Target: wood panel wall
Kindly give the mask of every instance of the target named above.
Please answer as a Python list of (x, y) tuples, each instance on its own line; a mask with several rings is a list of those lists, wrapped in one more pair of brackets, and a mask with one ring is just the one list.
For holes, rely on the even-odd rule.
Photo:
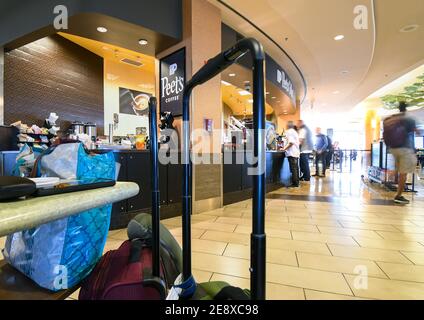
[(60, 125), (62, 130), (67, 129), (72, 121), (93, 122), (97, 124), (99, 136), (104, 133), (104, 110), (103, 73), (103, 59), (87, 50), (58, 35), (54, 35), (39, 40), (9, 52), (5, 53), (4, 110), (4, 121), (7, 125), (19, 120), (30, 125), (35, 124), (41, 126), (50, 112), (56, 112), (59, 116)]

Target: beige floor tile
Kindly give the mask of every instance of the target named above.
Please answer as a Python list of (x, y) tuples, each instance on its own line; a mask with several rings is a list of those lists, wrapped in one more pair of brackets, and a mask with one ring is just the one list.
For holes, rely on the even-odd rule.
[(400, 230), (396, 229), (393, 225), (378, 224), (360, 223), (359, 223), (342, 221), (340, 222), (344, 228), (348, 228), (365, 230), (384, 231), (391, 231), (395, 232)]
[(333, 256), (352, 258), (359, 259), (363, 259), (375, 261), (389, 262), (398, 263), (410, 264), (412, 263), (399, 252), (391, 250), (387, 250), (347, 246), (328, 244), (328, 246)]
[(250, 276), (249, 267), (250, 269), (250, 261), (248, 260), (210, 254), (197, 252), (193, 252), (192, 257), (192, 267), (199, 270), (239, 277), (249, 278)]
[(355, 268), (362, 267), (366, 267), (369, 275), (383, 278), (387, 278), (375, 262), (367, 260), (354, 259), (330, 256), (324, 256), (298, 252), (297, 256), (300, 268), (308, 268), (326, 271), (336, 272), (350, 274), (359, 274), (359, 271)]
[[(191, 245), (192, 247), (192, 251), (196, 252), (213, 254), (216, 255), (222, 255), (227, 245), (227, 242), (211, 241), (203, 239), (192, 239)], [(182, 237), (176, 237), (176, 238), (182, 249)]]
[(318, 243), (307, 241), (282, 239), (269, 237), (267, 239), (267, 247), (270, 248), (282, 250), (286, 250), (300, 252), (313, 253), (315, 254), (330, 255), (330, 252), (326, 244), (322, 243)]
[(424, 241), (424, 234), (405, 233), (395, 232), (391, 232), (377, 231), (377, 233), (384, 239), (389, 240), (393, 240), (412, 241), (419, 242)]
[(3, 248), (4, 250), (5, 245), (6, 237), (0, 237), (0, 260), (4, 259), (2, 252)]
[(197, 283), (202, 283), (209, 282), (211, 278), (213, 273), (211, 272), (204, 271), (196, 269), (193, 269), (192, 272), (195, 279)]
[(311, 218), (314, 219), (337, 221), (356, 222), (361, 222), (360, 218), (356, 216), (343, 215), (325, 214), (311, 214)]
[(295, 267), (272, 264), (267, 264), (267, 281), (270, 282), (291, 286), (335, 293), (349, 295), (351, 291), (342, 274), (330, 272)]
[(103, 252), (104, 253), (108, 252), (109, 251), (118, 249), (122, 244), (125, 241), (121, 240), (114, 239), (108, 238), (110, 239), (107, 239)]
[(411, 233), (424, 234), (424, 227), (414, 226), (395, 226), (396, 230), (404, 233)]
[(424, 300), (424, 284), (422, 283), (401, 281), (372, 278), (372, 277), (367, 278), (367, 288), (355, 288), (355, 283), (358, 282), (358, 278), (350, 275), (345, 276), (355, 296), (367, 298), (389, 300), (413, 300), (415, 299)]
[[(267, 248), (266, 258), (267, 262), (271, 263), (287, 265), (298, 266), (295, 252), (291, 251)], [(224, 255), (227, 256), (249, 260), (250, 260), (250, 247), (245, 245), (235, 244), (230, 243), (225, 250)]]
[[(212, 222), (216, 220), (218, 216), (214, 216), (205, 214), (196, 214), (191, 216), (191, 219), (192, 223), (199, 222), (208, 221)], [(161, 221), (163, 225), (167, 226), (169, 228), (181, 227), (182, 225), (182, 218), (180, 217), (176, 217), (172, 218)]]
[(108, 235), (108, 239), (122, 240), (123, 241), (128, 240), (128, 238), (127, 229), (121, 229), (120, 230), (116, 230), (112, 233), (109, 233)]
[(323, 219), (314, 219), (310, 218), (310, 219), (301, 218), (293, 217), (289, 217), (289, 221), (290, 223), (299, 224), (305, 224), (321, 226), (341, 227), (340, 223), (339, 222), (335, 220)]
[[(270, 237), (273, 237), (287, 239), (292, 239), (291, 232), (286, 230), (275, 229), (266, 227), (266, 235)], [(234, 232), (237, 233), (245, 234), (249, 234), (250, 235), (252, 231), (252, 229), (250, 226), (238, 225)]]
[(391, 279), (396, 280), (409, 281), (420, 282), (424, 282), (424, 266), (398, 264), (379, 262), (379, 265), (387, 275)]
[(79, 296), (80, 289), (77, 289), (76, 291), (69, 296), (69, 298), (74, 300), (78, 300), (78, 296)]
[(370, 248), (382, 249), (387, 250), (399, 250), (415, 252), (424, 252), (424, 246), (417, 242), (408, 241), (392, 240), (381, 239), (381, 240), (377, 239), (363, 238), (355, 236), (354, 239), (358, 242), (361, 247)]
[(361, 219), (363, 223), (380, 224), (394, 225), (405, 226), (415, 226), (413, 223), (407, 220), (396, 219), (378, 218), (361, 217), (360, 219)]
[(215, 231), (207, 231), (202, 235), (201, 239), (216, 241), (219, 241), (228, 243), (232, 243), (248, 245), (250, 244), (250, 236), (247, 234), (234, 233)]
[(368, 299), (358, 298), (353, 296), (345, 295), (341, 295), (324, 292), (317, 291), (313, 290), (305, 289), (306, 300), (366, 300)]
[[(298, 288), (292, 287), (271, 283), (266, 283), (266, 300), (304, 300), (304, 294), (302, 288)], [(229, 276), (215, 273), (212, 277), (212, 281), (223, 281), (228, 283), (234, 286), (242, 288), (250, 288), (250, 280), (248, 279)]]
[(231, 210), (217, 209), (217, 210), (205, 212), (206, 213), (202, 213), (199, 215), (205, 215), (221, 217), (238, 217), (238, 218), (242, 217), (244, 211), (242, 210)]
[(205, 222), (192, 222), (192, 228), (202, 229), (207, 230), (221, 231), (228, 232), (234, 232), (236, 225), (226, 224), (222, 223), (203, 221)]
[[(191, 230), (191, 234), (193, 239), (199, 239), (206, 231), (207, 230), (199, 229), (193, 227)], [(178, 227), (178, 228), (169, 229), (169, 230), (174, 237), (181, 237), (182, 235), (182, 228)]]
[[(273, 221), (266, 221), (266, 227), (269, 227), (275, 229), (287, 230), (289, 231), (291, 230), (309, 232), (319, 232), (316, 226), (310, 225), (294, 224), (277, 222)], [(252, 225), (252, 221), (251, 219), (239, 218), (235, 218), (219, 217), (216, 221), (216, 222), (221, 223), (236, 224), (241, 225), (250, 226)]]
[(404, 255), (415, 264), (418, 265), (424, 265), (424, 253), (406, 252), (402, 251), (403, 256)]
[(292, 235), (294, 240), (312, 241), (313, 242), (328, 243), (345, 245), (358, 246), (356, 242), (352, 237), (348, 236), (343, 236), (328, 234), (321, 234), (302, 232), (292, 231)]
[(357, 229), (343, 228), (326, 227), (322, 226), (318, 226), (319, 231), (324, 234), (331, 234), (347, 236), (358, 236), (368, 238), (378, 239), (382, 239), (382, 237), (375, 231)]

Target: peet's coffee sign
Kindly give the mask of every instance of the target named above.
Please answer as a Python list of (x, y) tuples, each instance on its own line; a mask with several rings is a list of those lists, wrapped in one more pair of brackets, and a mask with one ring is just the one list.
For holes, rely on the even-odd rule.
[(183, 93), (185, 85), (185, 63), (186, 57), (185, 52), (185, 48), (183, 48), (160, 60), (160, 112), (172, 112), (173, 116), (178, 116), (182, 115), (182, 107)]
[(282, 89), (282, 91), (288, 95), (292, 101), (296, 101), (296, 96), (293, 83), (287, 74), (277, 63), (277, 62), (267, 55), (266, 58), (266, 78), (277, 86)]

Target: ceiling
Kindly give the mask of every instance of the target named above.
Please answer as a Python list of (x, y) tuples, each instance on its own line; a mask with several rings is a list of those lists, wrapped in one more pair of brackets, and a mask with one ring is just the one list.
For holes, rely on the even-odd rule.
[[(235, 0), (208, 0), (221, 9), (224, 23), (246, 36), (253, 36), (263, 43), (266, 50), (277, 62), (285, 68), (294, 82), (298, 97), (302, 101), (305, 90), (302, 85), (302, 79), (294, 64), (298, 66), (307, 83), (307, 93), (302, 105), (302, 112), (309, 112), (332, 115), (339, 112), (348, 112), (374, 92), (407, 72), (412, 70), (424, 63), (424, 1), (420, 0), (289, 0), (259, 0), (255, 1)], [(367, 5), (369, 16), (367, 30), (356, 30), (353, 25), (355, 16), (354, 9), (356, 5)], [(400, 32), (401, 27), (413, 24), (421, 25), (415, 32), (406, 33)], [(292, 62), (269, 38), (276, 42), (292, 58)], [(340, 41), (335, 41), (334, 37), (341, 34), (346, 37)], [(253, 22), (263, 33), (253, 26)]]
[[(239, 91), (246, 89), (246, 81), (248, 85), (247, 91), (251, 91), (253, 82), (251, 70), (248, 69), (238, 64), (232, 64), (226, 71), (222, 73), (221, 78), (223, 81), (223, 100), (233, 111), (237, 115), (244, 115), (245, 110), (248, 110), (247, 114), (251, 114), (252, 104), (247, 101), (252, 99), (252, 95), (240, 96)], [(296, 111), (296, 105), (291, 100), (289, 96), (285, 94), (282, 90), (266, 79), (266, 110), (267, 114), (275, 113), (278, 116), (288, 114), (294, 114)], [(225, 85), (227, 82), (231, 86)], [(231, 101), (226, 99), (231, 97)]]
[(143, 63), (139, 70), (146, 72), (155, 73), (155, 58), (141, 53), (116, 46), (110, 44), (66, 33), (59, 32), (58, 34), (67, 39), (73, 42), (103, 58), (109, 60), (122, 63), (121, 60), (124, 59), (129, 59)]

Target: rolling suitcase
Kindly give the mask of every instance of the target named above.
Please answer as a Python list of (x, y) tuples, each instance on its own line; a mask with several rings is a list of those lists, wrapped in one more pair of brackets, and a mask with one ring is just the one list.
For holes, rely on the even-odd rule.
[(149, 102), (151, 162), (152, 204), (152, 215), (140, 216), (137, 222), (131, 222), (132, 227), (129, 231), (130, 240), (125, 241), (118, 249), (107, 252), (102, 258), (88, 278), (83, 281), (79, 296), (79, 300), (156, 300), (165, 299), (168, 290), (173, 284), (181, 269), (177, 260), (169, 249), (174, 243), (167, 232), (162, 232), (168, 236), (161, 246), (159, 241), (160, 217), (159, 203), (160, 196), (158, 178), (157, 124), (156, 105), (156, 98), (151, 98)]
[[(265, 55), (262, 45), (254, 39), (243, 39), (233, 47), (219, 54), (207, 62), (192, 78), (185, 86), (183, 98), (183, 139), (182, 143), (183, 163), (183, 214), (182, 218), (183, 234), (183, 275), (169, 293), (168, 299), (225, 300), (242, 300), (246, 299), (261, 300), (265, 299), (266, 253), (265, 214), (265, 119), (264, 68), (264, 61)], [(234, 63), (249, 50), (253, 60), (253, 79), (254, 155), (257, 160), (256, 168), (258, 172), (254, 176), (252, 224), (253, 230), (251, 236), (251, 291), (235, 288), (224, 282), (212, 282), (197, 284), (192, 276), (191, 261), (191, 225), (192, 203), (192, 165), (190, 155), (190, 97), (193, 89), (197, 86), (206, 82), (220, 73)]]

